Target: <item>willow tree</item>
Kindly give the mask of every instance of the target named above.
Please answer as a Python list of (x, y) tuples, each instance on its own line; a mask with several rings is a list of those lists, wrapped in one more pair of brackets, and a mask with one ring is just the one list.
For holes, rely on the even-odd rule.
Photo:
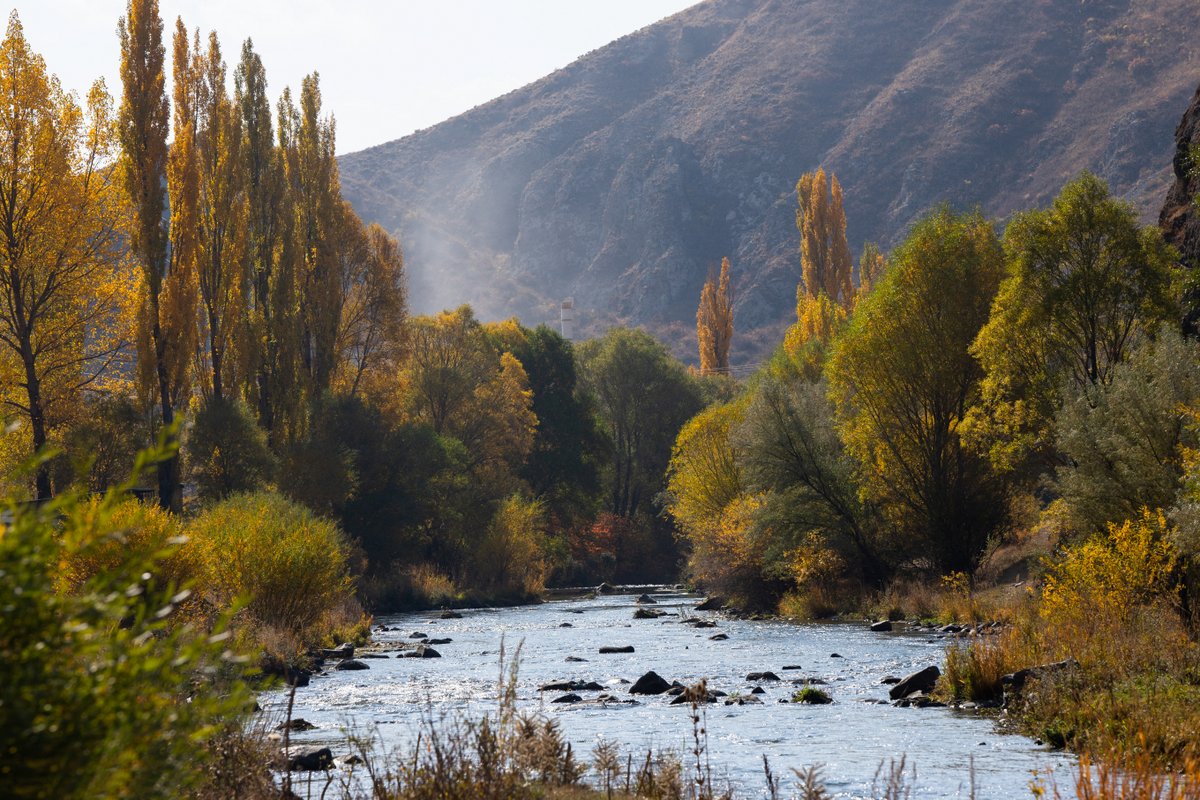
[(985, 461), (964, 444), (960, 436), (961, 421), (979, 397), (982, 370), (968, 349), (986, 320), (1003, 273), (1003, 251), (991, 223), (978, 214), (959, 215), (943, 208), (921, 220), (894, 254), (888, 270), (873, 291), (862, 300), (847, 329), (836, 341), (827, 368), (841, 433), (849, 452), (857, 460), (865, 496), (880, 505), (893, 530), (904, 536), (910, 548), (944, 571), (971, 571), (975, 566), (989, 538), (1004, 522), (1004, 488)]
[(710, 274), (703, 287), (697, 312), (697, 334), (701, 375), (707, 375), (716, 373), (727, 374), (729, 370), (729, 354), (734, 328), (734, 315), (729, 270), (729, 258), (722, 258), (719, 276)]
[(981, 404), (971, 423), (972, 435), (1000, 468), (1015, 469), (1031, 457), (1034, 463), (1053, 458), (1053, 418), (1064, 400), (1108, 383), (1141, 335), (1152, 335), (1160, 324), (1177, 317), (1177, 299), (1173, 270), (1174, 254), (1155, 227), (1141, 228), (1135, 208), (1113, 197), (1104, 182), (1087, 171), (1065, 186), (1050, 208), (1019, 214), (1009, 225), (1003, 238), (1009, 268), (988, 320), (971, 349), (986, 371)]
[[(101, 379), (123, 346), (118, 314), (130, 288), (120, 269), (118, 227), (121, 217), (120, 197), (107, 165), (116, 141), (110, 101), (101, 81), (92, 86), (84, 111), (48, 72), (42, 58), (29, 48), (18, 16), (13, 11), (0, 50), (0, 176), (0, 374), (11, 376), (10, 391), (4, 391), (4, 403), (27, 420), (34, 453), (46, 446), (54, 429), (78, 410), (82, 390)], [(35, 494), (40, 500), (50, 496), (52, 488), (48, 466), (42, 463), (35, 475)]]
[[(131, 251), (141, 267), (145, 295), (139, 315), (139, 364), (144, 387), (157, 403), (162, 426), (172, 431), (177, 409), (187, 396), (194, 324), (194, 276), (186, 269), (192, 256), (184, 228), (180, 230), (174, 243), (167, 215), (168, 179), (180, 196), (180, 205), (186, 204), (191, 174), (185, 141), (179, 141), (174, 156), (169, 158), (167, 144), (170, 110), (165, 87), (163, 29), (157, 0), (130, 0), (126, 16), (120, 21), (122, 98), (119, 116), (119, 137), (123, 153), (121, 167), (134, 218), (130, 231)], [(165, 507), (178, 506), (178, 457), (173, 455), (158, 464), (159, 502)], [(183, 246), (182, 252), (175, 252), (176, 242)]]

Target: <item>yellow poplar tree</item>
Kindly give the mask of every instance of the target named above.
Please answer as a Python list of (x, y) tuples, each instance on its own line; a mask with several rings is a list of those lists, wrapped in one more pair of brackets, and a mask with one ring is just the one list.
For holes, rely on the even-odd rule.
[(853, 301), (854, 289), (852, 276), (853, 262), (846, 236), (846, 219), (843, 206), (843, 193), (837, 177), (819, 168), (816, 172), (804, 174), (797, 183), (798, 208), (796, 214), (796, 223), (801, 236), (802, 285), (806, 294), (813, 298), (824, 292), (838, 305), (849, 307)]
[[(18, 16), (13, 11), (0, 50), (0, 125), (5, 141), (0, 150), (0, 373), (4, 387), (0, 400), (29, 423), (28, 442), (35, 452), (47, 444), (55, 428), (78, 411), (84, 388), (97, 386), (124, 346), (119, 314), (130, 287), (120, 263), (119, 225), (122, 211), (119, 192), (107, 167), (115, 137), (110, 100), (101, 81), (90, 90), (84, 112), (47, 71), (43, 58), (30, 50)], [(48, 467), (43, 464), (35, 474), (35, 496), (46, 499), (53, 492)]]
[(719, 276), (710, 274), (703, 287), (697, 312), (697, 333), (701, 375), (729, 372), (729, 352), (734, 329), (734, 316), (729, 272), (730, 266), (728, 258), (722, 258)]
[[(130, 231), (130, 247), (142, 270), (145, 294), (140, 316), (139, 356), (145, 388), (150, 389), (158, 405), (163, 426), (172, 427), (178, 405), (185, 398), (194, 327), (194, 273), (188, 274), (187, 265), (194, 262), (194, 250), (181, 229), (178, 241), (184, 251), (174, 255), (171, 228), (166, 218), (168, 179), (181, 194), (179, 205), (186, 206), (189, 192), (194, 196), (194, 171), (189, 166), (187, 130), (169, 170), (167, 140), (170, 109), (165, 91), (163, 29), (157, 0), (130, 0), (126, 16), (120, 21), (122, 98), (119, 116), (119, 134), (123, 152), (122, 169), (135, 220)], [(178, 507), (178, 456), (158, 464), (159, 502), (165, 507)]]
[(198, 103), (196, 141), (199, 173), (198, 216), (198, 283), (201, 301), (200, 324), (205, 346), (202, 351), (207, 392), (216, 400), (222, 400), (235, 379), (236, 360), (230, 357), (242, 306), (248, 213), (241, 158), (242, 135), (240, 114), (226, 92), (226, 68), (215, 31), (209, 35), (207, 51), (201, 54), (197, 37), (188, 78)]

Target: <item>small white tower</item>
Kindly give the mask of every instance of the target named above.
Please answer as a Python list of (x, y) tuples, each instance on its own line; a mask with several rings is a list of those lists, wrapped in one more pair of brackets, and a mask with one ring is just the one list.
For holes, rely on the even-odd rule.
[(573, 340), (575, 331), (575, 322), (573, 297), (569, 297), (562, 302), (560, 308), (560, 328), (562, 336), (569, 341)]

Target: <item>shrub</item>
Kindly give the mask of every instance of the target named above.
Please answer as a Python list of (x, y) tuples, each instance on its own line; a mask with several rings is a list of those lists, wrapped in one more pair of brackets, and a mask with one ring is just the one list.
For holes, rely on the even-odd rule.
[(271, 481), (276, 473), (276, 460), (268, 445), (265, 432), (259, 427), (248, 408), (239, 400), (212, 400), (207, 402), (197, 415), (187, 440), (186, 455), (201, 497), (207, 500), (224, 498), (235, 493), (256, 490)]
[(80, 522), (70, 528), (72, 540), (64, 550), (56, 583), (61, 591), (75, 592), (99, 576), (119, 570), (133, 552), (157, 556), (159, 583), (166, 589), (169, 582), (178, 585), (191, 576), (183, 555), (178, 546), (182, 541), (182, 529), (177, 520), (158, 505), (130, 499), (119, 501), (106, 497), (98, 497), (81, 502), (72, 510)]
[(1125, 521), (1122, 525), (1109, 524), (1107, 533), (1095, 535), (1082, 544), (1068, 548), (1047, 574), (1043, 591), (1042, 613), (1043, 617), (1060, 619), (1081, 613), (1091, 617), (1098, 613), (1119, 613), (1134, 606), (1147, 604), (1168, 594), (1176, 558), (1166, 534), (1167, 526), (1163, 513), (1145, 511), (1139, 519)]
[[(130, 511), (111, 494), (86, 506), (63, 495), (41, 508), (7, 509), (17, 515), (0, 537), (0, 653), (0, 714), (5, 722), (0, 727), (0, 781), (6, 797), (104, 797), (177, 798), (202, 781), (207, 742), (221, 723), (239, 723), (251, 703), (244, 684), (228, 677), (233, 660), (222, 635), (212, 636), (176, 619), (176, 597), (145, 575), (158, 572), (157, 541), (146, 546), (114, 520)], [(59, 564), (77, 564), (70, 593), (57, 590)], [(103, 560), (80, 554), (110, 536), (121, 546), (103, 549)]]
[(244, 613), (255, 625), (279, 628), (298, 634), (309, 629), (353, 591), (347, 568), (347, 544), (336, 526), (274, 492), (259, 492), (231, 497), (207, 509), (187, 526), (191, 539), (188, 548), (196, 564), (200, 587), (217, 607), (227, 607), (242, 599), (246, 602)]

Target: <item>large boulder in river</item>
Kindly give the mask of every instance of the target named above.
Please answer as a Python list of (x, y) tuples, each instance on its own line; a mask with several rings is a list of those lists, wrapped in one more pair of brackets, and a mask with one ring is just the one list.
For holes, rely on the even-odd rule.
[(671, 688), (671, 684), (666, 681), (654, 671), (649, 671), (639, 678), (629, 690), (629, 694), (659, 695), (666, 692)]
[(633, 614), (634, 619), (654, 619), (666, 616), (666, 612), (661, 610), (645, 608), (637, 608)]
[(717, 611), (724, 607), (725, 602), (721, 597), (712, 596), (707, 598), (695, 607), (695, 610), (700, 611)]
[(889, 694), (890, 698), (894, 700), (900, 699), (914, 693), (932, 691), (941, 673), (937, 666), (931, 666), (907, 676), (891, 687)]
[(649, 595), (644, 593), (639, 597), (637, 598), (636, 603), (641, 604), (656, 604), (657, 602)]
[(280, 751), (288, 771), (315, 771), (332, 769), (334, 762), (330, 747), (317, 746), (291, 746)]
[(362, 661), (351, 659), (347, 659), (338, 663), (335, 667), (336, 670), (348, 671), (361, 670), (365, 670), (370, 669), (368, 665)]
[(603, 646), (597, 651), (601, 654), (616, 654), (633, 653), (635, 651), (633, 646)]

